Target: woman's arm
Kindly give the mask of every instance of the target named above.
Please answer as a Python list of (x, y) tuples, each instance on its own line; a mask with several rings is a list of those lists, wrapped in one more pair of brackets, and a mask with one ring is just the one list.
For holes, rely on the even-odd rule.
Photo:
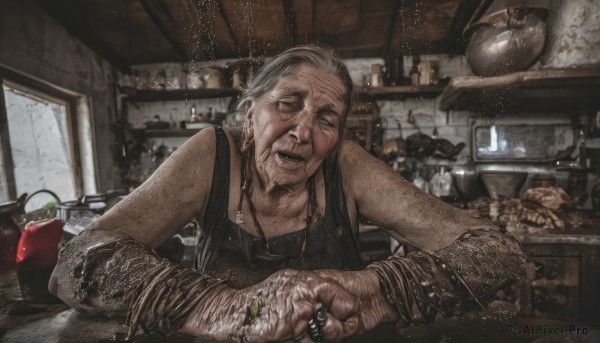
[(50, 292), (75, 309), (87, 312), (99, 312), (110, 315), (125, 315), (131, 307), (131, 300), (141, 292), (136, 287), (156, 276), (164, 264), (150, 249), (158, 247), (179, 230), (202, 209), (210, 191), (215, 151), (215, 130), (204, 130), (189, 139), (186, 143), (172, 154), (148, 180), (131, 194), (98, 219), (81, 234), (73, 238), (60, 253), (57, 265), (50, 279), (49, 286)]
[(344, 141), (340, 158), (341, 167), (349, 210), (355, 212), (350, 214), (359, 215), (370, 220), (376, 225), (383, 228), (396, 238), (421, 248), (432, 250), (437, 250), (452, 243), (457, 238), (468, 229), (494, 226), (491, 222), (469, 216), (464, 212), (430, 195), (425, 193), (403, 178), (391, 168), (354, 143), (348, 141)]
[(87, 230), (72, 240), (61, 251), (53, 276), (58, 281), (57, 295), (73, 308), (82, 312), (121, 316), (127, 315), (127, 324), (130, 328), (128, 338), (132, 338), (141, 323), (143, 330), (161, 331), (166, 333), (181, 330), (186, 333), (221, 341), (244, 341), (263, 342), (296, 338), (302, 335), (317, 310), (317, 303), (321, 303), (331, 315), (323, 329), (324, 337), (329, 340), (337, 340), (355, 333), (358, 321), (355, 315), (359, 308), (357, 299), (334, 282), (322, 279), (314, 273), (285, 270), (277, 272), (259, 284), (241, 290), (230, 288), (221, 280), (213, 279), (196, 271), (157, 257), (149, 247), (125, 234), (114, 230)]
[(533, 279), (535, 267), (516, 239), (502, 232), (490, 222), (475, 218), (424, 193), (406, 181), (390, 168), (353, 143), (345, 143), (340, 160), (351, 215), (362, 215), (401, 239), (423, 249), (405, 256), (392, 256), (388, 260), (371, 264), (366, 270), (357, 272), (319, 271), (319, 276), (334, 279), (363, 301), (359, 319), (359, 331), (371, 329), (383, 322), (397, 320), (403, 325), (432, 321), (439, 316), (449, 316), (485, 306), (491, 302), (498, 291), (508, 289)]
[(90, 230), (118, 230), (127, 234), (155, 249), (175, 234), (187, 223), (198, 214), (202, 212), (210, 192), (215, 155), (215, 130), (206, 130), (200, 131), (179, 148), (139, 187), (91, 225)]

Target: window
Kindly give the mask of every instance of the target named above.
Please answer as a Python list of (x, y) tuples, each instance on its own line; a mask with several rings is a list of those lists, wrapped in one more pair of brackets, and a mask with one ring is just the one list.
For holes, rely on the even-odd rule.
[[(0, 202), (13, 200), (25, 192), (29, 194), (42, 189), (47, 189), (57, 194), (62, 201), (73, 200), (95, 185), (93, 168), (89, 166), (90, 158), (82, 156), (82, 150), (86, 155), (91, 149), (91, 143), (88, 116), (78, 115), (77, 110), (85, 110), (86, 106), (81, 106), (81, 100), (86, 98), (53, 87), (22, 75), (12, 74), (5, 69), (0, 69), (5, 75), (0, 74), (2, 89), (0, 96), (0, 138), (1, 142), (0, 181)], [(32, 197), (25, 210), (33, 210), (41, 208), (48, 200), (45, 196)], [(82, 174), (82, 170), (87, 171), (88, 176)], [(84, 183), (88, 183), (88, 187), (84, 187)], [(15, 77), (20, 80), (14, 82)]]

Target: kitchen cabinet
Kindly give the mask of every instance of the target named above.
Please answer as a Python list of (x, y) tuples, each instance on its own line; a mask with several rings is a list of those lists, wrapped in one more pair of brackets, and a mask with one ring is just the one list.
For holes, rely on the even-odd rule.
[(518, 112), (570, 112), (581, 110), (588, 110), (597, 111), (600, 107), (600, 69), (562, 69), (518, 72), (500, 76), (490, 77), (467, 76), (454, 78), (443, 91), (439, 105), (441, 110), (468, 110), (478, 112), (495, 113)]

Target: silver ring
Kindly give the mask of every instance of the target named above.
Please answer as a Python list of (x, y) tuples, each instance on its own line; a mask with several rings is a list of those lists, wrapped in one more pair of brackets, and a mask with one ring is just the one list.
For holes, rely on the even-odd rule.
[(314, 318), (311, 318), (308, 323), (308, 327), (307, 329), (309, 336), (313, 341), (318, 343), (322, 341), (324, 337), (324, 333), (323, 333), (322, 329), (325, 325), (328, 318), (327, 312), (323, 307), (321, 303), (317, 303), (317, 310)]

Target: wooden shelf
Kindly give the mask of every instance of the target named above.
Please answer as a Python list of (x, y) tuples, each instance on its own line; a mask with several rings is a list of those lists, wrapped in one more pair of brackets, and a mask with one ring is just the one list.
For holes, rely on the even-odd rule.
[(131, 131), (135, 134), (142, 135), (148, 137), (191, 137), (191, 136), (203, 129), (132, 129)]
[(135, 94), (124, 97), (124, 100), (130, 102), (141, 102), (164, 101), (171, 101), (197, 99), (213, 98), (228, 97), (237, 97), (241, 94), (241, 90), (230, 88), (224, 89), (208, 89), (186, 90), (138, 90)]
[(402, 100), (409, 97), (416, 97), (431, 98), (436, 97), (441, 94), (444, 88), (443, 83), (438, 85), (407, 85), (383, 87), (361, 88), (356, 89), (359, 98), (369, 99), (390, 100)]
[(551, 70), (519, 72), (495, 77), (478, 77), (474, 76), (460, 77), (453, 79), (441, 95), (440, 110), (467, 110), (486, 113), (527, 112), (571, 112), (581, 110), (600, 110), (600, 69), (566, 69), (564, 70)]
[[(129, 102), (175, 101), (182, 100), (211, 98), (228, 97), (238, 97), (242, 91), (238, 89), (228, 88), (226, 89), (209, 89), (187, 90), (139, 90), (134, 94), (126, 96), (122, 100)], [(429, 98), (438, 96), (444, 90), (444, 84), (438, 85), (407, 85), (388, 87), (360, 88), (356, 89), (359, 98), (364, 99), (373, 99), (388, 100), (403, 99), (409, 97), (422, 97)]]

